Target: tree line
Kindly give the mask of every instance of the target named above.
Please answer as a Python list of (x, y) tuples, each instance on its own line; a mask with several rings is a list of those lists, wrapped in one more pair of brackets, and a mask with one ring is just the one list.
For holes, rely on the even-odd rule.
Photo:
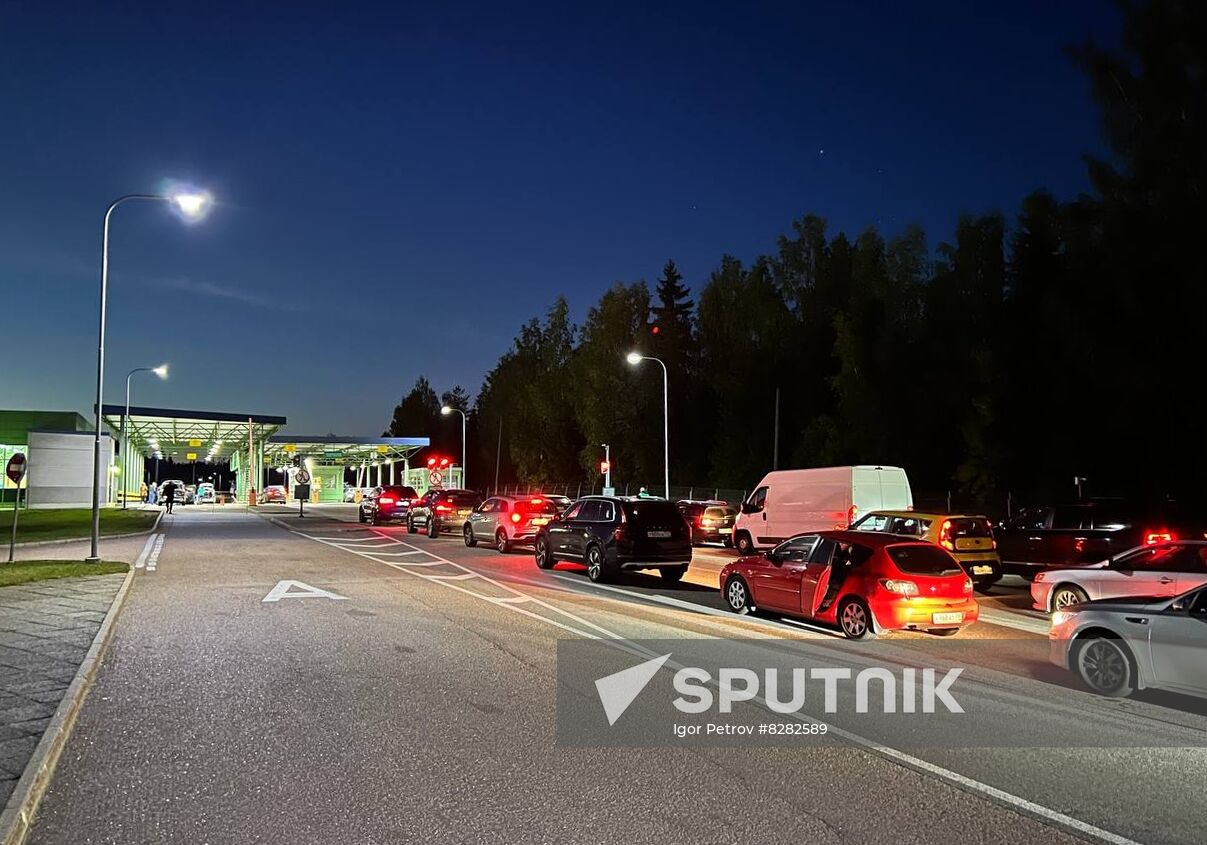
[(662, 374), (658, 363), (626, 364), (625, 354), (635, 349), (664, 361), (668, 371), (672, 484), (750, 488), (778, 460), (780, 468), (865, 463), (904, 465), (918, 492), (955, 490), (962, 501), (997, 504), (1007, 490), (1021, 499), (1072, 497), (1076, 477), (1091, 494), (1198, 497), (1205, 466), (1200, 392), (1207, 356), (1203, 317), (1207, 300), (1207, 5), (1156, 0), (1123, 4), (1125, 29), (1118, 52), (1087, 44), (1068, 51), (1086, 74), (1100, 114), (1108, 155), (1086, 158), (1092, 191), (1065, 201), (1038, 189), (1010, 217), (997, 213), (960, 217), (951, 240), (932, 245), (917, 225), (886, 237), (872, 226), (851, 237), (812, 213), (792, 223), (767, 253), (747, 262), (726, 254), (693, 294), (672, 260), (654, 281), (617, 282), (576, 325), (564, 297), (522, 326), (512, 346), (488, 372), (474, 402), (460, 386), (440, 397), (423, 377), (398, 405), (387, 433), (431, 432), (437, 449), (459, 455), (460, 427), (440, 422), (441, 401), (466, 409), (471, 415), (471, 484), (493, 486), (500, 429), (499, 482), (547, 482), (597, 478), (603, 443), (611, 443), (617, 476), (657, 487), (662, 475)]

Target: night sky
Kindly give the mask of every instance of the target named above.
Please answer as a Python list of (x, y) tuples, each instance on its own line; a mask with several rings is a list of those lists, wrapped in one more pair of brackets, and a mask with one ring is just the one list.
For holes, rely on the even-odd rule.
[(379, 434), (399, 397), (424, 373), (440, 390), (460, 382), (473, 392), (524, 321), (565, 293), (579, 319), (611, 282), (655, 279), (669, 257), (697, 287), (727, 251), (745, 260), (773, 249), (775, 236), (808, 211), (853, 234), (870, 223), (891, 234), (910, 221), (926, 227), (932, 246), (951, 233), (959, 212), (1016, 211), (1022, 196), (1044, 185), (1063, 198), (1088, 188), (1081, 154), (1102, 149), (1087, 83), (1060, 50), (1089, 37), (1113, 44), (1118, 17), (1108, 2), (936, 3), (633, 4), (373, 3), (64, 3), (0, 0), (0, 314), (0, 408), (87, 410), (92, 405), (101, 216), (110, 199), (177, 179), (209, 187), (220, 202), (206, 221), (190, 227), (155, 204), (125, 205), (113, 221), (108, 401), (118, 403), (128, 368), (171, 361), (171, 380), (138, 377), (135, 404), (286, 415), (295, 433)]

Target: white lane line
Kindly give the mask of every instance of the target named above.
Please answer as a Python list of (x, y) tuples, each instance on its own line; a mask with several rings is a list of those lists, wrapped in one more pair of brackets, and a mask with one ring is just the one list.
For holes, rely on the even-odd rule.
[(157, 571), (157, 563), (164, 544), (165, 538), (165, 534), (157, 534), (155, 537), (155, 544), (145, 562), (145, 569), (148, 573)]
[[(471, 573), (462, 573), (454, 575), (426, 575), (422, 576), (432, 580), (449, 581), (468, 580), (483, 577), (479, 574), (470, 572)], [(401, 568), (407, 566), (407, 564), (400, 564)]]
[(404, 572), (412, 568), (421, 567), (434, 567), (446, 565), (444, 561), (404, 562), (377, 560), (377, 555), (367, 554), (362, 556), (380, 563), (387, 565)]
[[(315, 540), (343, 543), (354, 543), (371, 541), (375, 541), (378, 537), (351, 538), (347, 537), (320, 537), (313, 535), (307, 535), (301, 532), (294, 532)], [(356, 529), (359, 530), (368, 530), (366, 529)]]
[[(1142, 845), (1136, 841), (1088, 823), (886, 745), (832, 726), (828, 730), (849, 742), (907, 767), (930, 774), (956, 787), (988, 798), (1032, 816), (1052, 822), (1065, 828), (1116, 845)], [(480, 599), (485, 599), (497, 605), (575, 634), (602, 641), (607, 645), (648, 658), (656, 655), (644, 654), (647, 650), (628, 643), (619, 635), (537, 598), (529, 596), (507, 585), (429, 552), (431, 556), (439, 561), (476, 575), (508, 592), (588, 626), (598, 633), (584, 631), (517, 606), (464, 588), (454, 583), (420, 572), (410, 573), (416, 576)], [(407, 563), (386, 563), (393, 568), (406, 571)], [(344, 550), (372, 560), (370, 554), (344, 548)], [(291, 532), (310, 539), (316, 539), (286, 526), (282, 526)], [(669, 660), (662, 671), (677, 671), (680, 666), (671, 667)], [(814, 721), (801, 714), (794, 714), (801, 722)], [(335, 544), (319, 541), (337, 548), (343, 548)]]
[(383, 556), (400, 557), (429, 554), (428, 552), (415, 550), (417, 551), (395, 552), (373, 552), (372, 554), (376, 556)]
[(149, 535), (143, 548), (134, 565), (135, 570), (144, 568), (147, 558), (156, 539), (157, 533)]
[(1014, 629), (1030, 633), (1048, 634), (1050, 629), (1050, 622), (1046, 619), (1037, 619), (1009, 612), (981, 608), (979, 612), (979, 620), (986, 623)]

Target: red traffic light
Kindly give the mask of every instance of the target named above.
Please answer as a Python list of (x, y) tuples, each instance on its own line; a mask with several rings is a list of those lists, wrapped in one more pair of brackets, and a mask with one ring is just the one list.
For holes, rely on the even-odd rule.
[(445, 457), (440, 459), (439, 463), (442, 468), (449, 466), (449, 459)]
[(610, 462), (605, 460), (600, 462), (600, 474), (608, 474), (610, 467)]
[(428, 467), (434, 467), (436, 464), (436, 457), (429, 457), (427, 461)]

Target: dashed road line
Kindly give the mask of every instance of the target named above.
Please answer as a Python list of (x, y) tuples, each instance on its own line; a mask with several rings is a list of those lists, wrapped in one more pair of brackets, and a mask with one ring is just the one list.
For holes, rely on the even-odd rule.
[(143, 548), (134, 565), (134, 569), (141, 569), (145, 567), (146, 561), (149, 554), (158, 535), (153, 533), (149, 535)]
[(161, 533), (150, 535), (134, 565), (135, 569), (143, 569), (147, 572), (157, 572), (158, 559), (163, 547), (166, 535)]

